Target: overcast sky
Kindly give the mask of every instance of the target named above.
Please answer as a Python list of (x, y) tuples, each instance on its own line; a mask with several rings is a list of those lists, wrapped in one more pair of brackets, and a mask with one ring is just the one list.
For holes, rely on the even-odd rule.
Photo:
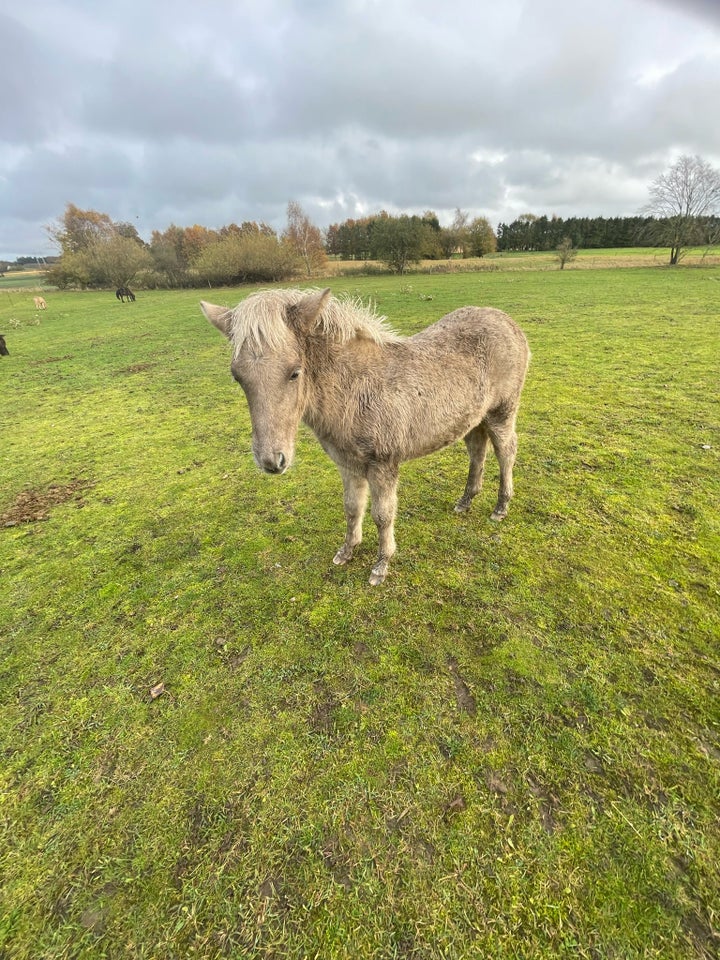
[(68, 201), (134, 224), (143, 238), (172, 224), (214, 226), (259, 219), (283, 228), (288, 200), (297, 200), (318, 226), (376, 212), (436, 212), (445, 225), (457, 206), (496, 225), (526, 212), (563, 216), (634, 215), (648, 199), (648, 184), (682, 153), (695, 154), (720, 167), (720, 0), (256, 0), (34, 0), (26, 4), (4, 2), (0, 25), (0, 258), (55, 253), (44, 227), (61, 216)]

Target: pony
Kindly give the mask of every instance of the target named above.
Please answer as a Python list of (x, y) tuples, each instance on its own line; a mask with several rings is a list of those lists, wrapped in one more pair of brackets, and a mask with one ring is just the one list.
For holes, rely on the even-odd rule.
[(42, 310), (46, 309), (46, 303), (45, 299), (41, 296), (36, 296), (33, 298), (34, 302), (35, 309), (42, 309)]
[(125, 302), (125, 297), (129, 301), (134, 302), (136, 298), (134, 294), (128, 286), (122, 286), (116, 290), (116, 298), (122, 302)]
[(6, 343), (4, 336), (0, 334), (0, 356), (10, 356)]
[(247, 397), (251, 422), (253, 456), (258, 467), (269, 474), (282, 475), (292, 464), (297, 430), (301, 420), (310, 428), (341, 473), (347, 533), (332, 561), (338, 566), (349, 562), (362, 538), (362, 524), (369, 492), (372, 516), (378, 531), (378, 553), (368, 582), (374, 586), (384, 582), (396, 545), (394, 531), (400, 463), (436, 451), (463, 437), (471, 463), (464, 491), (454, 509), (465, 513), (481, 488), (488, 441), (492, 444), (500, 469), (499, 493), (491, 518), (498, 521), (506, 516), (513, 493), (512, 473), (517, 451), (516, 418), (530, 358), (526, 337), (514, 320), (496, 308), (464, 306), (410, 337), (399, 336), (375, 310), (355, 299), (332, 297), (330, 289), (305, 291), (280, 289), (253, 293), (233, 309), (200, 301), (203, 314), (232, 344), (231, 372)]

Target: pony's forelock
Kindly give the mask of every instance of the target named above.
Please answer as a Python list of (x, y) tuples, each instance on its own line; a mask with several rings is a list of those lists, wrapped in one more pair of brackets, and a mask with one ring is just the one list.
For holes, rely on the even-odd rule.
[[(230, 337), (237, 353), (246, 341), (253, 348), (260, 350), (264, 348), (277, 349), (287, 343), (289, 329), (286, 322), (287, 308), (297, 304), (309, 294), (317, 290), (277, 289), (261, 291), (250, 295), (233, 310), (230, 331)], [(355, 338), (370, 339), (380, 344), (399, 339), (387, 323), (387, 318), (377, 314), (374, 304), (363, 302), (360, 298), (347, 295), (340, 298), (332, 296), (326, 301), (318, 318), (316, 329), (334, 341), (344, 343)]]

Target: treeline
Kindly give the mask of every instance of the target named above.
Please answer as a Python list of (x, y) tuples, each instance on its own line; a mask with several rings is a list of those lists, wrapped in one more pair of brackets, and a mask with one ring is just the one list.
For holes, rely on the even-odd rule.
[(422, 216), (412, 215), (392, 216), (385, 212), (359, 219), (349, 219), (339, 224), (332, 224), (326, 229), (325, 240), (328, 254), (344, 260), (375, 260), (383, 262), (392, 270), (402, 274), (410, 264), (424, 260), (448, 259), (453, 256), (470, 257), (481, 257), (495, 252), (497, 246), (495, 234), (488, 220), (482, 216), (471, 220), (468, 214), (457, 208), (450, 227), (441, 227), (437, 215), (432, 211), (426, 211)]
[(197, 226), (183, 228), (173, 225), (163, 232), (154, 231), (148, 249), (153, 264), (150, 278), (156, 286), (185, 287), (200, 283), (214, 286), (229, 285), (246, 282), (270, 282), (288, 279), (300, 270), (300, 261), (296, 251), (267, 224), (247, 221), (239, 225), (232, 223), (217, 230)]
[(496, 236), (486, 218), (471, 218), (458, 209), (450, 227), (442, 228), (435, 214), (392, 216), (383, 211), (372, 217), (331, 225), (324, 234), (312, 223), (297, 202), (291, 200), (287, 209), (287, 225), (280, 234), (263, 222), (232, 223), (215, 230), (197, 224), (189, 228), (172, 225), (163, 231), (153, 231), (149, 244), (142, 240), (133, 224), (114, 221), (106, 214), (68, 204), (62, 217), (48, 229), (51, 237), (62, 253), (48, 271), (48, 280), (61, 288), (117, 288), (132, 284), (144, 288), (171, 288), (232, 285), (241, 283), (283, 281), (299, 275), (310, 277), (322, 272), (329, 255), (342, 258), (381, 261), (391, 271), (403, 274), (408, 266), (421, 260), (461, 257), (481, 257), (496, 250)]
[[(569, 239), (573, 247), (579, 249), (605, 249), (629, 247), (654, 247), (667, 246), (668, 220), (647, 216), (604, 218), (575, 217), (567, 219), (527, 214), (510, 223), (500, 223), (497, 232), (497, 251), (555, 251), (565, 239)], [(702, 217), (697, 219), (695, 235), (692, 239), (698, 246), (716, 242), (720, 220), (716, 217)]]
[(702, 216), (680, 219), (671, 217), (563, 218), (526, 214), (509, 223), (500, 223), (496, 233), (485, 217), (473, 218), (458, 208), (449, 227), (442, 227), (435, 213), (393, 216), (384, 211), (372, 216), (330, 225), (324, 233), (313, 224), (296, 201), (288, 203), (286, 228), (279, 233), (265, 223), (249, 221), (213, 229), (198, 225), (154, 231), (149, 242), (143, 240), (132, 223), (112, 221), (109, 215), (67, 204), (64, 215), (47, 231), (62, 253), (46, 271), (49, 282), (61, 288), (117, 288), (131, 284), (144, 288), (171, 288), (234, 285), (242, 283), (284, 281), (297, 276), (311, 277), (322, 273), (329, 255), (344, 260), (379, 261), (398, 275), (422, 260), (481, 257), (500, 251), (562, 251), (561, 267), (580, 249), (673, 246), (676, 261), (683, 246), (716, 244), (720, 235), (720, 217)]
[(254, 222), (232, 223), (215, 230), (198, 225), (183, 227), (172, 225), (163, 231), (153, 231), (150, 242), (143, 241), (133, 224), (114, 221), (106, 214), (68, 204), (64, 214), (48, 231), (62, 252), (59, 260), (48, 269), (47, 280), (61, 288), (117, 288), (131, 284), (144, 288), (176, 288), (287, 280), (297, 274), (311, 275), (321, 269), (327, 258), (320, 230), (311, 223), (297, 203), (288, 204), (288, 223), (281, 235), (267, 224)]

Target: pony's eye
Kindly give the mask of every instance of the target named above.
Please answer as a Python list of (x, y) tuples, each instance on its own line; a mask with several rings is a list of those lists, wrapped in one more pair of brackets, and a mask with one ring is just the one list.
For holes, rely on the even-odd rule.
[(299, 378), (301, 371), (300, 369), (295, 369), (290, 375), (289, 380), (291, 381), (295, 381)]

